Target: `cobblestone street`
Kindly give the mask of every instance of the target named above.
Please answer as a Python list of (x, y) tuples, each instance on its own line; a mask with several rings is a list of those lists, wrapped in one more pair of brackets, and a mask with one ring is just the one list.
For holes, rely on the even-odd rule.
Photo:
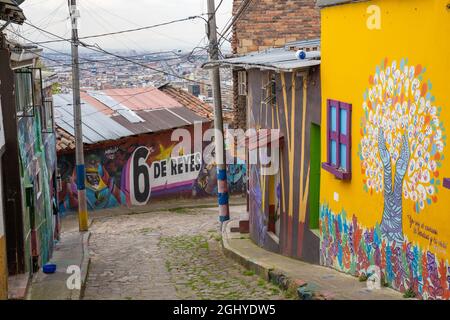
[(178, 209), (166, 211), (138, 214), (127, 214), (108, 217), (96, 218), (91, 228), (92, 235), (90, 241), (91, 263), (85, 291), (84, 299), (254, 299), (285, 299), (289, 298), (275, 286), (265, 281), (224, 256), (221, 249), (219, 227), (217, 220), (217, 209)]

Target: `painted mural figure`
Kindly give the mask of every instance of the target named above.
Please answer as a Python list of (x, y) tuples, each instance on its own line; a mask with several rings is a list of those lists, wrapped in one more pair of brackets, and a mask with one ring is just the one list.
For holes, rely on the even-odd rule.
[(100, 159), (94, 155), (89, 155), (87, 160), (86, 177), (86, 192), (88, 205), (90, 209), (97, 209), (118, 206), (126, 201), (124, 193), (120, 189), (115, 183), (114, 178), (110, 176), (108, 172), (103, 167)]
[(412, 210), (416, 213), (420, 213), (425, 207), (438, 201), (437, 196), (441, 183), (439, 169), (442, 165), (444, 149), (446, 142), (445, 130), (440, 119), (442, 108), (435, 105), (435, 97), (431, 95), (432, 83), (424, 79), (426, 69), (420, 65), (408, 66), (407, 59), (402, 59), (398, 65), (396, 61), (389, 63), (386, 58), (376, 69), (376, 74), (369, 77), (370, 87), (365, 91), (363, 105), (364, 115), (361, 122), (361, 139), (359, 153), (363, 175), (364, 189), (371, 194), (376, 193), (384, 193), (384, 208), (380, 227), (383, 237), (397, 245), (401, 245), (404, 241), (402, 217), (405, 210), (403, 199), (410, 200), (413, 204)]

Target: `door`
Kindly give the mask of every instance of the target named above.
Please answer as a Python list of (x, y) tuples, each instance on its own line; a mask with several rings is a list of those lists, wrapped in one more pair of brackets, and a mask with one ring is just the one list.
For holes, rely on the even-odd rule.
[(319, 230), (320, 192), (320, 174), (321, 170), (320, 166), (321, 156), (321, 149), (320, 126), (313, 123), (311, 123), (310, 136), (310, 180), (309, 207), (310, 207), (309, 214), (309, 226), (311, 230)]

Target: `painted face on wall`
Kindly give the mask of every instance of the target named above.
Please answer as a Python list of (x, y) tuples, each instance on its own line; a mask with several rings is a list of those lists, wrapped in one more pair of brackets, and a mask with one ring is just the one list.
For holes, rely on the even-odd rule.
[(92, 188), (96, 190), (98, 190), (102, 181), (98, 173), (99, 172), (87, 172), (86, 174), (86, 178), (88, 185)]

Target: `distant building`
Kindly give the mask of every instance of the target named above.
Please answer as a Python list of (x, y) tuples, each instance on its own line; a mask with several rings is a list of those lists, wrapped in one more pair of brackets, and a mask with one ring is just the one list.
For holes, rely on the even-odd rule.
[[(157, 88), (153, 87), (134, 89), (113, 89), (101, 91), (83, 92), (81, 98), (83, 105), (83, 138), (85, 149), (87, 198), (89, 211), (123, 205), (129, 206), (144, 205), (153, 200), (170, 197), (197, 197), (215, 195), (217, 188), (216, 166), (203, 160), (203, 152), (211, 144), (194, 135), (199, 134), (212, 127), (212, 108), (188, 92), (167, 84)], [(73, 118), (70, 94), (55, 95), (55, 103), (58, 107), (56, 121), (58, 128), (58, 165), (62, 180), (62, 189), (59, 195), (59, 206), (61, 211), (71, 211), (77, 208), (76, 178), (74, 168), (74, 157)], [(243, 192), (245, 188), (245, 164), (228, 167), (230, 192)], [(191, 140), (183, 141), (189, 144), (180, 147), (178, 140), (172, 141), (172, 135), (176, 129), (185, 129), (191, 134)]]
[(196, 97), (198, 97), (200, 94), (200, 85), (198, 84), (189, 84), (188, 87), (188, 92), (195, 96)]

